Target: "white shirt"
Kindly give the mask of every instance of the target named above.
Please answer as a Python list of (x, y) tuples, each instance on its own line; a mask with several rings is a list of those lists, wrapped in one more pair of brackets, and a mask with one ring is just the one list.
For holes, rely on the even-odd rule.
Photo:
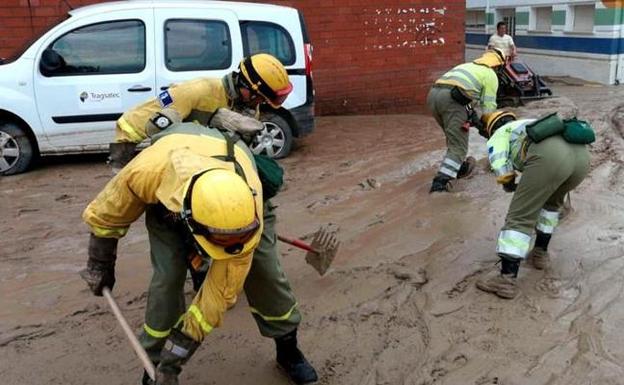
[(511, 36), (507, 34), (500, 36), (496, 33), (489, 38), (488, 46), (499, 49), (504, 53), (505, 57), (511, 56), (512, 52), (512, 47), (515, 45)]

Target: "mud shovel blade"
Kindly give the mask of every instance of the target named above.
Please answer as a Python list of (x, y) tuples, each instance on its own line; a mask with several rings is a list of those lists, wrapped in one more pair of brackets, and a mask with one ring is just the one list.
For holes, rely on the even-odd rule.
[(324, 228), (320, 228), (315, 235), (311, 245), (313, 251), (308, 251), (305, 258), (306, 262), (310, 265), (322, 276), (328, 269), (336, 256), (339, 245), (339, 242), (336, 237), (335, 233), (330, 233)]

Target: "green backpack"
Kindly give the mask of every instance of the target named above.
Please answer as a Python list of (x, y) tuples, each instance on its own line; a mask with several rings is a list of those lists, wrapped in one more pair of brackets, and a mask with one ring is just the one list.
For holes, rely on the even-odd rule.
[(254, 158), (263, 190), (263, 198), (265, 201), (275, 196), (276, 196), (283, 184), (283, 176), (284, 172), (281, 166), (274, 159), (264, 155), (254, 155)]
[(583, 120), (579, 120), (575, 117), (571, 119), (564, 120), (564, 124), (565, 128), (563, 132), (563, 136), (566, 141), (570, 143), (579, 144), (589, 144), (595, 142), (595, 134), (593, 129), (589, 123)]

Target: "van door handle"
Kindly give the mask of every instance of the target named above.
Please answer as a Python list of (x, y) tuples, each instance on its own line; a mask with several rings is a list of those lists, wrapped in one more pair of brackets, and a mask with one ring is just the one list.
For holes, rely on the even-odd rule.
[(132, 92), (147, 92), (153, 90), (151, 89), (153, 88), (140, 85), (135, 85), (127, 90), (127, 91)]
[(168, 86), (163, 86), (159, 88), (161, 89), (160, 90), (164, 91), (168, 89), (170, 87)]

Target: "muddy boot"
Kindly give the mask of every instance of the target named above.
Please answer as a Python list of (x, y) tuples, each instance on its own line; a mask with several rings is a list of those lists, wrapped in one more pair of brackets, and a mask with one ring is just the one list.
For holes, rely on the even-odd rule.
[(531, 254), (532, 263), (535, 269), (540, 270), (544, 270), (550, 266), (550, 259), (548, 251), (538, 247), (534, 247)]
[(298, 385), (315, 383), (318, 379), (317, 373), (310, 363), (306, 359), (302, 352), (297, 347), (297, 329), (281, 337), (275, 338), (276, 345), (277, 359), (278, 366), (284, 371), (289, 380)]
[(168, 338), (161, 353), (161, 359), (156, 371), (156, 379), (153, 385), (179, 385), (178, 376), (181, 371), (181, 366), (187, 362), (196, 350), (200, 344), (176, 329), (172, 329), (171, 333)]
[(474, 170), (476, 165), (476, 161), (474, 157), (470, 156), (466, 158), (466, 159), (461, 165), (461, 166), (457, 174), (457, 179), (466, 178), (471, 176)]
[(541, 231), (537, 230), (536, 235), (535, 245), (531, 253), (531, 257), (533, 266), (538, 270), (543, 270), (547, 268), (550, 264), (550, 258), (547, 249), (551, 238), (551, 234), (548, 234)]
[(452, 180), (454, 179), (447, 175), (438, 172), (434, 178), (429, 193), (438, 192), (448, 192), (452, 190)]
[(519, 268), (520, 260), (516, 258), (506, 257), (501, 256), (501, 272), (492, 272), (476, 282), (476, 287), (480, 290), (494, 294), (501, 298), (508, 299), (513, 299), (518, 295), (519, 291), (516, 280)]

